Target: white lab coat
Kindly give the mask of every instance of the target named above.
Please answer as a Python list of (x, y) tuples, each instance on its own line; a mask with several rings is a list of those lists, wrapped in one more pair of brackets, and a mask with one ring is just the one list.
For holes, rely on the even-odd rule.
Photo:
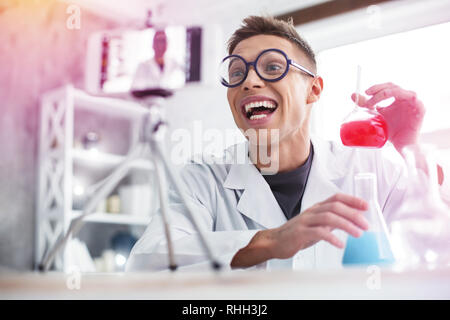
[(183, 66), (181, 65), (170, 57), (166, 57), (163, 71), (159, 66), (155, 60), (151, 59), (140, 64), (137, 68), (133, 79), (132, 88), (133, 90), (155, 88), (174, 89), (181, 88), (185, 83), (185, 72)]
[[(253, 164), (207, 164), (196, 161), (185, 166), (181, 176), (188, 186), (187, 194), (214, 253), (225, 266), (229, 268), (231, 260), (237, 251), (247, 245), (258, 230), (278, 227), (287, 221), (270, 188), (264, 178)], [(376, 173), (378, 186), (378, 200), (388, 225), (395, 215), (403, 200), (405, 193), (405, 168), (399, 154), (395, 152), (388, 152), (388, 148), (378, 149), (367, 149), (349, 148), (336, 143), (313, 138), (312, 143), (315, 151), (309, 176), (301, 206), (302, 211), (339, 192), (352, 194), (354, 173), (371, 172)], [(170, 221), (176, 261), (179, 266), (188, 270), (201, 268), (207, 269), (210, 265), (198, 238), (178, 195), (171, 189), (169, 193), (170, 209)], [(165, 270), (168, 264), (167, 245), (159, 211), (154, 217), (143, 235), (133, 248), (127, 263), (127, 271), (152, 270)], [(340, 268), (344, 250), (334, 247), (323, 240), (315, 245), (300, 251), (291, 259), (282, 260), (274, 259), (255, 267), (273, 269), (283, 267), (298, 269), (321, 268)], [(243, 143), (227, 149), (228, 155), (234, 160), (247, 153), (248, 143)], [(339, 229), (333, 232), (345, 243), (347, 234)]]

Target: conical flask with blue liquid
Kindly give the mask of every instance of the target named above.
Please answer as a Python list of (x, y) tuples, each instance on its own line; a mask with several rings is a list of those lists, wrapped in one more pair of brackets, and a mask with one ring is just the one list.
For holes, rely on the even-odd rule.
[(394, 263), (395, 260), (391, 246), (387, 228), (382, 212), (377, 199), (377, 183), (375, 174), (371, 173), (357, 173), (354, 178), (354, 195), (365, 200), (368, 204), (368, 210), (363, 213), (369, 224), (369, 229), (364, 232), (359, 238), (348, 236), (343, 258), (342, 265), (365, 265), (372, 264), (381, 265)]

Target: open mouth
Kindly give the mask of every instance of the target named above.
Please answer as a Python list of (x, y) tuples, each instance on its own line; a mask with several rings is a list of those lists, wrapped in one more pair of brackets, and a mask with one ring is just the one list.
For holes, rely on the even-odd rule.
[(265, 118), (276, 110), (278, 106), (276, 102), (268, 100), (263, 100), (265, 101), (256, 101), (248, 103), (242, 106), (242, 111), (246, 118), (250, 120), (264, 119)]

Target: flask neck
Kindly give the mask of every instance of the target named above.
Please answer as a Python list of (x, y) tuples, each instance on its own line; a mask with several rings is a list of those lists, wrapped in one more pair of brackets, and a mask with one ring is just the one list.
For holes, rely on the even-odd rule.
[(355, 196), (364, 200), (369, 203), (373, 203), (374, 201), (376, 204), (378, 199), (377, 194), (377, 189), (376, 178), (374, 174), (370, 173), (363, 173), (355, 175), (354, 184), (354, 194)]
[(385, 232), (386, 230), (382, 214), (381, 209), (378, 202), (377, 187), (377, 183), (375, 174), (371, 173), (359, 173), (354, 178), (354, 195), (366, 201), (368, 205), (368, 209), (364, 212), (364, 216), (369, 224), (369, 231), (374, 232)]

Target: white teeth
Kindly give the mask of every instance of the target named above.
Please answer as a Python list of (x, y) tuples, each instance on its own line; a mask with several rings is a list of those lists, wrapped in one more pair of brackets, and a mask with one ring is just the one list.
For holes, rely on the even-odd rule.
[(260, 114), (256, 115), (252, 115), (250, 118), (250, 120), (259, 119), (267, 117), (267, 115), (265, 114)]
[(259, 102), (254, 102), (246, 104), (245, 107), (245, 112), (249, 112), (252, 108), (254, 108), (262, 106), (267, 108), (271, 108), (271, 109), (275, 108), (275, 104), (273, 102), (269, 101), (257, 101)]

